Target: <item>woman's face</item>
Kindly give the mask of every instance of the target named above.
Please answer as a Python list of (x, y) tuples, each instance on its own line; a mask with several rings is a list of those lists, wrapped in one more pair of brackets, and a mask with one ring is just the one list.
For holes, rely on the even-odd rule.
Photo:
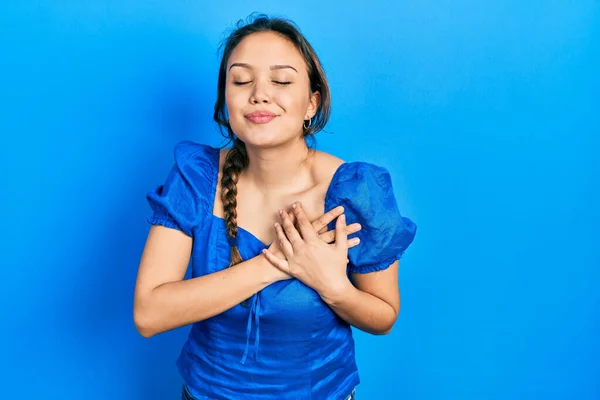
[(265, 146), (274, 146), (301, 136), (303, 122), (314, 116), (318, 107), (319, 93), (311, 94), (306, 64), (301, 54), (289, 40), (273, 32), (259, 32), (245, 37), (233, 50), (228, 61), (225, 94), (226, 105), (232, 130), (246, 145)]

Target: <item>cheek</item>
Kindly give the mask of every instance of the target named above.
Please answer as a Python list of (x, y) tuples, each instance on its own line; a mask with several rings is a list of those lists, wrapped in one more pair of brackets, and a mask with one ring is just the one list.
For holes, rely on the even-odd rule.
[(309, 103), (303, 91), (298, 90), (290, 91), (282, 92), (277, 96), (276, 101), (285, 109), (287, 114), (293, 117), (303, 118)]
[(248, 97), (244, 95), (238, 91), (233, 90), (231, 91), (226, 91), (225, 100), (225, 104), (228, 116), (229, 124), (233, 130), (239, 132), (241, 128), (246, 122), (244, 115), (245, 110), (246, 111), (248, 103)]
[(226, 88), (225, 95), (225, 103), (227, 107), (228, 111), (230, 115), (235, 114), (235, 110), (239, 109), (242, 105), (241, 102), (243, 101), (240, 95), (239, 91), (234, 90), (230, 90)]

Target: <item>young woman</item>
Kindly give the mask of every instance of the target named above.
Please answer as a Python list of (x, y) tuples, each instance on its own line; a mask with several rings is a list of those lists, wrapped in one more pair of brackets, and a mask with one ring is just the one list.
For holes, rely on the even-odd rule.
[[(146, 195), (154, 214), (148, 220), (152, 224), (141, 259), (135, 291), (134, 318), (138, 331), (146, 337), (192, 323), (191, 331), (176, 363), (184, 380), (183, 399), (352, 399), (359, 382), (351, 326), (376, 335), (389, 333), (399, 313), (398, 261), (415, 236), (416, 224), (399, 213), (387, 169), (366, 162), (345, 162), (332, 155), (312, 149), (307, 142), (326, 125), (330, 111), (329, 86), (316, 53), (292, 22), (260, 16), (232, 33), (225, 43), (219, 73), (214, 118), (234, 146), (222, 149), (188, 141), (179, 143), (175, 149), (175, 164), (165, 183)], [(183, 279), (191, 259), (192, 279)]]

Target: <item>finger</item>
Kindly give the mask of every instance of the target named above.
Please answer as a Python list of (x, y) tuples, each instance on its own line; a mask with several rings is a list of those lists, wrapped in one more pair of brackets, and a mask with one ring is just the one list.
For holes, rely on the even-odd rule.
[(360, 239), (357, 237), (350, 239), (347, 242), (347, 244), (348, 248), (352, 248), (360, 244)]
[(286, 262), (288, 261), (283, 260), (276, 256), (271, 252), (267, 249), (263, 249), (262, 252), (270, 263), (282, 271), (289, 274), (289, 263)]
[(316, 235), (312, 225), (307, 216), (300, 202), (292, 204), (293, 211), (295, 214), (300, 230), (302, 237), (305, 241), (313, 239)]
[(292, 222), (290, 217), (282, 210), (279, 211), (282, 221), (281, 225), (283, 226), (283, 229), (287, 238), (293, 247), (295, 247), (299, 245), (303, 242), (302, 238)]
[(362, 225), (359, 223), (354, 223), (350, 225), (347, 225), (346, 228), (346, 234), (349, 235), (357, 232), (361, 230), (362, 229)]
[[(319, 235), (320, 238), (327, 243), (331, 243), (335, 240), (336, 230), (334, 229), (329, 231), (328, 231)], [(354, 223), (352, 224), (347, 226), (346, 231), (346, 235), (349, 235), (357, 232), (361, 230), (362, 226), (358, 223)]]
[(346, 227), (346, 218), (345, 214), (343, 214), (337, 218), (336, 223), (336, 236), (335, 240), (336, 240), (335, 246), (339, 248), (346, 250), (348, 245), (347, 242), (347, 234), (345, 233)]
[(344, 212), (344, 206), (337, 206), (331, 210), (321, 216), (312, 222), (313, 230), (320, 233), (326, 232), (328, 224)]
[(299, 223), (295, 214), (293, 210), (288, 213), (288, 216), (289, 214), (291, 220), (293, 224), (296, 228), (297, 231), (300, 232), (300, 228)]
[(287, 259), (293, 256), (294, 252), (293, 253), (293, 248), (291, 244), (285, 234), (280, 224), (276, 222), (274, 225), (276, 233), (277, 240), (279, 241), (279, 246)]
[(288, 214), (288, 216), (289, 216), (291, 220), (295, 227), (297, 222), (295, 215), (291, 210)]
[[(349, 249), (354, 247), (360, 244), (360, 238), (356, 237), (347, 240), (347, 248)], [(326, 242), (326, 243), (330, 243), (334, 241), (332, 240), (330, 242)], [(331, 232), (333, 232), (332, 230)]]

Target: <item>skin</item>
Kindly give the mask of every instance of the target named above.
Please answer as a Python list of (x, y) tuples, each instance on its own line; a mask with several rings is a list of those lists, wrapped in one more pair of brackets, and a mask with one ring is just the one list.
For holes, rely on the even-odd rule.
[[(271, 243), (268, 252), (216, 273), (184, 280), (192, 249), (192, 238), (179, 231), (161, 226), (151, 226), (141, 259), (134, 296), (134, 322), (141, 335), (147, 337), (220, 314), (276, 281), (296, 277), (317, 291), (334, 312), (350, 324), (372, 334), (385, 334), (391, 330), (399, 312), (398, 261), (383, 271), (360, 275), (352, 274), (349, 281), (345, 273), (348, 248), (359, 245), (358, 240), (346, 240), (348, 235), (361, 229), (357, 223), (348, 225), (339, 218), (344, 209), (324, 210), (325, 194), (335, 171), (343, 161), (327, 153), (310, 151), (302, 135), (302, 124), (316, 113), (320, 100), (319, 92), (311, 93), (305, 61), (293, 44), (278, 34), (266, 32), (249, 35), (243, 39), (230, 56), (227, 67), (226, 104), (232, 130), (246, 145), (250, 164), (239, 176), (237, 202), (238, 226), (250, 232), (263, 243)], [(266, 110), (278, 116), (267, 124), (254, 124), (244, 116), (255, 110)], [(212, 209), (215, 216), (223, 217), (219, 184)], [(327, 224), (336, 219), (336, 230), (327, 232)], [(220, 157), (221, 167), (228, 150), (222, 150)], [(278, 230), (274, 227), (276, 222), (285, 228)]]
[[(225, 97), (231, 128), (244, 143), (255, 158), (268, 159), (277, 154), (281, 154), (283, 147), (299, 150), (298, 155), (305, 156), (308, 150), (301, 136), (303, 122), (314, 116), (320, 101), (319, 92), (311, 93), (309, 79), (304, 59), (292, 43), (278, 34), (270, 32), (262, 32), (250, 35), (243, 39), (233, 51), (228, 61)], [(244, 115), (257, 110), (270, 111), (278, 116), (267, 124), (255, 124), (248, 120)], [(260, 180), (265, 173), (250, 166), (247, 175)], [(265, 172), (271, 179), (274, 170)], [(286, 182), (280, 178), (278, 182)]]

